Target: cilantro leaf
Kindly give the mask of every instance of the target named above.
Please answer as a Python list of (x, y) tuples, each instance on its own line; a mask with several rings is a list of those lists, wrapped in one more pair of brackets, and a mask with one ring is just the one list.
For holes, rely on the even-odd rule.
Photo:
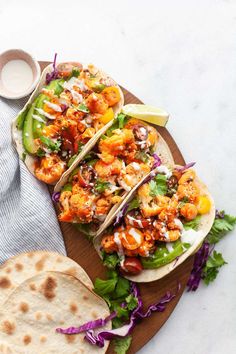
[(199, 215), (194, 219), (184, 223), (183, 225), (185, 230), (193, 229), (194, 230), (198, 230), (199, 225), (201, 220), (201, 216)]
[(131, 294), (127, 296), (125, 300), (126, 300), (127, 304), (127, 308), (131, 311), (135, 309), (137, 307), (138, 303), (137, 297), (136, 299), (132, 294)]
[(40, 136), (40, 140), (47, 148), (53, 152), (58, 152), (60, 150), (61, 142), (62, 141), (57, 140), (55, 141), (49, 138), (44, 136)]
[(130, 291), (130, 285), (128, 280), (122, 277), (118, 277), (118, 280), (116, 285), (115, 292), (114, 296), (117, 298), (125, 297), (128, 296), (128, 295)]
[(137, 209), (139, 207), (140, 203), (139, 198), (137, 197), (135, 197), (129, 204), (127, 211), (128, 212), (134, 209)]
[(118, 255), (116, 253), (112, 254), (106, 254), (104, 251), (103, 258), (103, 263), (107, 268), (111, 269), (115, 269), (117, 265), (118, 265), (120, 261)]
[(83, 112), (84, 113), (90, 113), (90, 111), (87, 106), (83, 103), (82, 102), (79, 106), (75, 107), (73, 107), (79, 111)]
[(236, 224), (236, 217), (226, 214), (225, 214), (223, 218), (215, 218), (213, 225), (207, 237), (207, 241), (211, 244), (215, 244), (220, 241), (222, 237), (226, 235), (228, 232), (233, 230)]
[(150, 196), (154, 197), (158, 195), (165, 195), (167, 192), (167, 178), (166, 176), (161, 174), (157, 174), (157, 176), (152, 180), (151, 180), (149, 184), (150, 188)]
[(221, 253), (217, 253), (217, 251), (214, 251), (213, 256), (210, 256), (207, 261), (206, 265), (203, 270), (203, 274), (202, 276), (205, 284), (207, 285), (211, 282), (214, 281), (217, 276), (219, 272), (219, 268), (228, 263), (223, 259), (223, 258)]
[(45, 151), (43, 149), (39, 148), (36, 153), (37, 156), (40, 157), (46, 156), (44, 155), (46, 154)]
[(101, 194), (102, 193), (107, 189), (110, 184), (109, 182), (100, 180), (99, 178), (96, 182), (94, 187), (97, 192)]
[(80, 70), (78, 68), (74, 67), (72, 70), (71, 77), (78, 77), (80, 74)]
[(132, 337), (130, 336), (126, 336), (125, 338), (121, 338), (117, 339), (114, 340), (114, 350), (116, 354), (126, 354), (130, 346), (132, 341)]
[(103, 280), (99, 278), (96, 278), (95, 281), (94, 286), (94, 290), (98, 295), (103, 296), (112, 293), (115, 289), (118, 279), (116, 278), (109, 279), (107, 280)]

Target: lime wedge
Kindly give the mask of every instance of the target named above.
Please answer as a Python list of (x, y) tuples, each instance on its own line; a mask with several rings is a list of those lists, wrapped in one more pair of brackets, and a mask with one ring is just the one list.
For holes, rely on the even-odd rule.
[(122, 107), (122, 113), (131, 117), (143, 120), (150, 123), (164, 127), (167, 123), (168, 121), (169, 115), (165, 110), (148, 105), (140, 104), (128, 104)]

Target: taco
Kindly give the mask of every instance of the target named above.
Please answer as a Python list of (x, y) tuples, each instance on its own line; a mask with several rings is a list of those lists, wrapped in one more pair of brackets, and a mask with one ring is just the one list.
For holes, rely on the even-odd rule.
[(30, 172), (34, 174), (36, 178), (48, 184), (55, 184), (74, 161), (85, 153), (91, 141), (98, 136), (111, 125), (113, 119), (122, 107), (124, 100), (122, 91), (114, 81), (102, 71), (91, 65), (83, 66), (79, 63), (62, 63), (55, 66), (55, 63), (46, 67), (43, 72), (39, 84), (22, 110), (13, 122), (13, 138), (20, 157), (25, 163)]
[(122, 202), (132, 191), (132, 189), (146, 177), (156, 165), (160, 163), (160, 159), (155, 152), (158, 151), (160, 158), (170, 165), (174, 162), (172, 156), (166, 144), (154, 127), (142, 121), (119, 114), (113, 124), (100, 138), (96, 144), (78, 164), (76, 168), (72, 171), (68, 171), (63, 175), (61, 181), (55, 186), (55, 193), (59, 192), (58, 196), (60, 212), (59, 217), (60, 221), (76, 223), (78, 228), (83, 232), (89, 235), (95, 235), (107, 222)]
[(139, 282), (150, 282), (161, 278), (169, 273), (179, 265), (197, 249), (208, 233), (213, 223), (215, 214), (214, 202), (206, 186), (199, 180), (194, 170), (179, 166), (169, 169), (164, 166), (159, 166), (149, 177), (145, 182), (140, 184), (132, 195), (121, 204), (116, 213), (109, 221), (106, 226), (111, 225), (116, 216), (115, 223), (99, 234), (94, 241), (95, 246), (103, 260), (105, 265), (114, 265), (119, 267), (126, 278)]
[[(78, 326), (91, 321), (91, 323), (100, 318), (106, 318), (110, 315), (108, 307), (105, 301), (89, 289), (81, 282), (73, 276), (53, 271), (55, 272), (42, 272), (33, 277), (26, 280), (17, 287), (10, 295), (0, 309), (0, 353), (10, 353), (35, 354), (42, 353), (46, 354), (53, 353), (63, 354), (72, 353), (76, 354), (83, 353), (105, 353), (109, 344), (107, 340), (103, 348), (98, 348), (89, 344), (84, 338), (84, 333), (73, 335), (60, 334), (56, 332), (57, 328), (66, 328), (72, 325)], [(111, 321), (107, 321), (105, 325), (105, 330), (111, 330)]]

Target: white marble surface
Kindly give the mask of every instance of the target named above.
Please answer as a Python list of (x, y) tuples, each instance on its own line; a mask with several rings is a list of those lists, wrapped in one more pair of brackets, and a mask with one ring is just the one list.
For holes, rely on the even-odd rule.
[[(209, 186), (218, 207), (227, 209), (231, 214), (236, 214), (236, 188), (235, 184), (236, 168), (236, 0), (196, 0), (98, 1), (52, 1), (0, 0), (0, 51), (10, 48), (19, 47), (31, 52), (39, 60), (52, 59), (55, 51), (59, 53), (59, 60), (80, 60), (84, 62), (93, 62), (102, 67), (123, 85), (147, 103), (166, 108), (171, 114), (168, 128), (176, 140), (187, 161), (197, 161), (197, 167), (200, 175)], [(167, 323), (153, 339), (140, 353), (177, 354), (236, 354), (236, 294), (236, 237), (235, 233), (227, 236), (217, 248), (221, 251), (228, 263), (221, 271), (216, 281), (208, 287), (202, 286), (197, 293), (185, 294)]]

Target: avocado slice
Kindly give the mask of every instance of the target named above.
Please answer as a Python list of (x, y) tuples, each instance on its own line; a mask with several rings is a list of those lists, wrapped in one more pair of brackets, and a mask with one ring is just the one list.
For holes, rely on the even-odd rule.
[(31, 154), (35, 154), (37, 151), (37, 147), (34, 141), (33, 130), (33, 115), (35, 107), (36, 101), (31, 105), (31, 106), (25, 118), (23, 128), (22, 134), (23, 136), (23, 144), (26, 151)]
[[(51, 81), (51, 82), (48, 86), (44, 87), (49, 90), (54, 90), (54, 92), (58, 97), (63, 90), (63, 89), (62, 85), (65, 80), (63, 79), (58, 79)], [(33, 121), (33, 132), (34, 138), (37, 138), (41, 136), (42, 134), (42, 130), (45, 125), (43, 122), (40, 122), (35, 119)], [(36, 100), (37, 101), (36, 104), (35, 108), (43, 109), (45, 99), (47, 102), (49, 99), (49, 97), (43, 94), (40, 94)], [(39, 117), (43, 119), (46, 124), (47, 119), (37, 111), (36, 110), (34, 114), (38, 115)]]
[[(43, 94), (39, 94), (39, 95), (35, 100), (29, 109), (26, 115), (19, 120), (19, 124), (21, 124), (23, 128), (22, 135), (23, 133), (23, 144), (26, 151), (31, 154), (36, 154), (37, 150), (37, 147), (34, 141), (34, 139), (42, 135), (42, 130), (45, 124), (40, 122), (33, 118), (33, 114), (37, 114), (46, 122), (46, 118), (38, 113), (34, 108), (43, 108), (44, 102), (45, 100), (49, 100), (49, 97)], [(65, 81), (61, 79), (57, 79), (52, 81), (46, 88), (52, 90), (52, 88), (57, 96), (63, 91), (63, 87), (60, 85)]]
[(23, 128), (25, 118), (29, 110), (30, 106), (31, 105), (27, 105), (26, 109), (18, 115), (16, 125), (18, 130), (22, 130)]

